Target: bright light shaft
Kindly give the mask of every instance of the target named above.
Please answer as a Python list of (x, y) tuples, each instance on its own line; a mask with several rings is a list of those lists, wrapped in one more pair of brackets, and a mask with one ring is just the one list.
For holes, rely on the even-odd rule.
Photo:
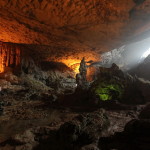
[(142, 58), (146, 58), (150, 53), (150, 48), (145, 52), (143, 53)]

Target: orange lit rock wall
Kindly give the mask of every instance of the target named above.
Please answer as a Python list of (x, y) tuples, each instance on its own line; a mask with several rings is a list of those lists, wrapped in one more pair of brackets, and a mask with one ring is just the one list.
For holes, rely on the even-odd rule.
[[(141, 32), (144, 32), (145, 28), (140, 30), (140, 33), (135, 32), (141, 28), (146, 22), (149, 30), (150, 18), (149, 20), (150, 12), (150, 0), (146, 0), (139, 3), (135, 0), (0, 0), (0, 41), (21, 44), (34, 45), (30, 47), (30, 51), (36, 50), (34, 57), (38, 59), (42, 59), (35, 56), (42, 57), (44, 56), (44, 60), (49, 60), (52, 61), (54, 60), (63, 62), (67, 65), (77, 68), (77, 65), (84, 56), (90, 55), (87, 60), (97, 59), (101, 53), (112, 50), (113, 49), (122, 46), (125, 42), (130, 40), (135, 34), (141, 34)], [(38, 51), (42, 51), (39, 56)]]
[[(79, 71), (79, 69), (80, 63), (83, 57), (85, 57), (85, 60), (86, 62), (91, 61), (95, 62), (96, 61), (100, 61), (100, 55), (97, 54), (97, 53), (87, 50), (84, 52), (82, 52), (82, 51), (78, 53), (78, 50), (77, 53), (74, 49), (72, 52), (72, 54), (67, 53), (69, 54), (68, 55), (64, 53), (64, 57), (63, 55), (59, 58), (55, 57), (54, 61), (56, 61), (61, 62), (65, 64), (69, 67), (74, 70), (75, 73), (78, 73)], [(51, 60), (51, 58), (48, 58), (48, 60)]]
[[(68, 0), (0, 0), (0, 40), (1, 41), (16, 43), (28, 44), (49, 45), (56, 45), (60, 47), (74, 47), (83, 48), (87, 47), (87, 49), (97, 49), (102, 52), (110, 50), (118, 46), (122, 45), (122, 41), (127, 38), (129, 34), (133, 35), (136, 23), (133, 28), (130, 28), (130, 24), (132, 24), (132, 20), (130, 20), (130, 12), (138, 5), (132, 0)], [(144, 15), (150, 15), (147, 11)], [(142, 17), (137, 19), (141, 21)], [(140, 10), (136, 10), (136, 11), (140, 13)]]
[(0, 42), (0, 72), (3, 72), (4, 71), (6, 67), (11, 67), (13, 68), (19, 65), (20, 65), (20, 50), (19, 46), (15, 45), (16, 44), (4, 43)]

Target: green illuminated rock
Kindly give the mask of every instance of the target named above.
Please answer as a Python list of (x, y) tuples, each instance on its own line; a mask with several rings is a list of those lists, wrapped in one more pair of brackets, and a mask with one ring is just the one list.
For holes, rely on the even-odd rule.
[(117, 100), (121, 98), (123, 93), (123, 88), (118, 84), (117, 84), (102, 83), (98, 85), (94, 88), (94, 92), (98, 97), (99, 95), (100, 100), (106, 101), (107, 100), (117, 99)]
[(94, 81), (94, 82), (91, 87), (91, 91), (93, 96), (97, 98), (95, 99), (100, 98), (98, 99), (104, 101), (111, 100), (121, 100), (123, 97), (126, 86), (126, 81), (127, 81), (125, 76), (123, 72), (121, 71), (117, 65), (113, 64), (111, 68), (107, 68), (101, 67), (98, 75), (98, 79)]

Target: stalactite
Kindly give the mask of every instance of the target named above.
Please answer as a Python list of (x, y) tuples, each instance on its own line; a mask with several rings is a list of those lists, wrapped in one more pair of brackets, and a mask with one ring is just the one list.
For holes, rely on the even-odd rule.
[(20, 48), (17, 44), (7, 43), (0, 42), (0, 72), (3, 72), (5, 69), (5, 67), (9, 67), (14, 68), (20, 65), (20, 56), (21, 58), (20, 53), (21, 55), (20, 51)]

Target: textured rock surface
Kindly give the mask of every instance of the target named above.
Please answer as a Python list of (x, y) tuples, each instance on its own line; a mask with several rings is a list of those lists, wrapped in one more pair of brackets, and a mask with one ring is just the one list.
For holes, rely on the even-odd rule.
[(137, 65), (138, 66), (134, 68), (133, 73), (137, 75), (138, 77), (143, 78), (146, 80), (150, 80), (150, 73), (149, 69), (150, 61), (150, 55), (148, 56), (143, 60), (145, 61), (143, 61)]
[(100, 142), (100, 148), (103, 150), (107, 150), (105, 149), (112, 150), (110, 149), (125, 150), (125, 149), (132, 150), (149, 150), (150, 142), (149, 143), (150, 139), (149, 134), (150, 128), (150, 124), (149, 120), (133, 120), (126, 124), (126, 125), (123, 132), (117, 133), (113, 136), (106, 138), (104, 138), (100, 139), (99, 144)]
[[(132, 35), (137, 35), (149, 29), (148, 23), (150, 2), (149, 0), (144, 1), (128, 0), (112, 0), (111, 2), (108, 0), (64, 0), (60, 1), (48, 0), (1, 0), (0, 5), (0, 33), (0, 41), (19, 43), (42, 45), (47, 45), (51, 51), (57, 50), (57, 56), (59, 55), (63, 56), (65, 53), (64, 52), (71, 50), (73, 52), (68, 54), (70, 56), (76, 54), (76, 60), (78, 60), (78, 57), (83, 57), (85, 51), (90, 53), (95, 50), (101, 53), (106, 50), (109, 50), (121, 44), (125, 40)], [(79, 51), (83, 55), (81, 56), (79, 55)], [(64, 53), (60, 53), (61, 49)], [(142, 29), (143, 23), (145, 25)], [(138, 28), (138, 32), (136, 31)]]
[[(37, 128), (37, 124), (31, 128), (26, 127), (26, 130), (21, 133), (17, 134), (14, 135), (10, 140), (6, 140), (0, 141), (0, 149), (5, 150), (10, 150), (15, 148), (18, 150), (26, 149), (29, 150), (50, 150), (48, 149), (57, 150), (99, 150), (98, 146), (98, 142), (100, 137), (107, 137), (114, 134), (114, 132), (122, 132), (126, 123), (132, 119), (135, 118), (127, 111), (104, 111), (102, 108), (94, 112), (87, 113), (73, 113), (69, 111), (62, 114), (62, 110), (60, 113), (63, 118), (63, 121), (57, 113), (57, 117), (60, 119), (56, 121), (58, 122), (52, 122), (56, 120), (56, 116), (53, 118), (54, 120), (49, 124), (45, 126), (38, 126)], [(132, 114), (136, 114), (135, 110)], [(68, 115), (69, 112), (69, 117)]]
[(16, 45), (8, 44), (4, 43), (0, 43), (0, 72), (3, 72), (6, 66), (7, 67), (18, 67), (20, 63), (20, 48)]
[[(106, 132), (109, 126), (109, 121), (107, 117), (107, 115), (104, 110), (98, 110), (98, 111), (91, 113), (84, 113), (80, 115), (79, 115), (72, 119), (70, 117), (70, 121), (65, 122), (64, 124), (62, 121), (60, 125), (54, 127), (50, 125), (49, 126), (37, 127), (30, 129), (27, 130), (20, 134), (15, 135), (9, 140), (3, 143), (3, 145), (0, 141), (0, 148), (6, 150), (7, 146), (10, 145), (10, 146), (18, 148), (18, 150), (25, 149), (33, 150), (46, 150), (50, 149), (57, 150), (70, 150), (70, 149), (74, 150), (78, 150), (81, 149), (79, 148), (88, 144), (87, 148), (87, 150), (89, 146), (92, 147), (96, 147), (96, 143), (100, 137), (98, 136), (102, 136), (102, 133)], [(95, 142), (95, 146), (90, 145), (88, 145)], [(34, 149), (34, 148), (36, 144), (38, 144), (36, 148)]]
[[(1, 40), (5, 41), (21, 43), (50, 44), (50, 40), (53, 41), (59, 40), (58, 43), (62, 41), (67, 41), (67, 39), (75, 41), (81, 40), (81, 43), (84, 38), (88, 39), (85, 41), (96, 40), (99, 44), (104, 37), (108, 36), (107, 33), (112, 34), (113, 37), (120, 33), (119, 29), (123, 27), (123, 25), (128, 18), (129, 12), (135, 4), (132, 0), (124, 1), (113, 0), (112, 2), (95, 0), (86, 1), (80, 0), (70, 0), (64, 1), (66, 0), (61, 1), (45, 0), (40, 1), (36, 0), (29, 0), (25, 1), (15, 0), (16, 1), (10, 0), (2, 1), (0, 2), (2, 10), (1, 13), (1, 31), (3, 31), (1, 34)], [(115, 28), (112, 27), (118, 27), (118, 32), (109, 32)], [(8, 27), (8, 22), (10, 24)], [(112, 26), (109, 28), (110, 24)], [(117, 23), (114, 22), (117, 21)]]
[[(93, 101), (96, 105), (103, 106), (101, 105), (107, 103), (112, 110), (113, 108), (113, 103), (117, 103), (115, 105), (120, 107), (121, 108), (123, 106), (119, 105), (121, 106), (118, 105), (119, 103), (118, 102), (125, 104), (141, 104), (146, 102), (144, 101), (148, 101), (149, 97), (149, 95), (147, 91), (149, 90), (149, 84), (147, 84), (136, 78), (131, 76), (127, 73), (125, 73), (119, 69), (119, 67), (115, 64), (111, 64), (113, 65), (109, 68), (100, 67), (97, 75), (97, 79), (92, 83), (90, 88), (91, 96), (92, 101), (90, 100), (93, 104)], [(146, 88), (146, 92), (145, 90)]]

